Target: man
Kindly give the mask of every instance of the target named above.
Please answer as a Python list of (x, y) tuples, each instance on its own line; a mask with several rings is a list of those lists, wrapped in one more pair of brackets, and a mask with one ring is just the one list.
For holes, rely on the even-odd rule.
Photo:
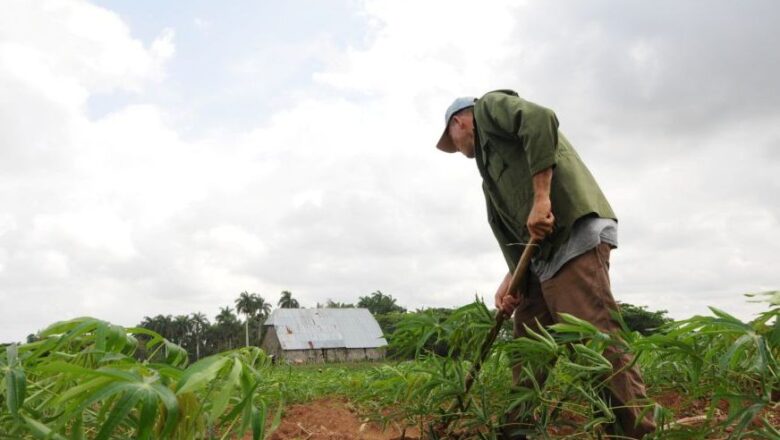
[[(458, 152), (475, 160), (483, 181), (483, 191), (487, 202), (488, 220), (510, 269), (495, 294), (496, 307), (508, 314), (514, 313), (514, 336), (524, 336), (524, 326), (550, 325), (558, 321), (560, 313), (567, 313), (589, 321), (604, 332), (615, 333), (620, 329), (610, 312), (618, 309), (611, 293), (608, 274), (610, 249), (617, 247), (617, 218), (595, 180), (566, 138), (558, 130), (558, 120), (552, 111), (521, 98), (512, 90), (497, 90), (478, 98), (459, 98), (446, 110), (444, 131), (436, 147), (448, 153)], [(612, 362), (615, 372), (607, 386), (610, 400), (619, 426), (610, 427), (610, 433), (638, 439), (655, 429), (650, 412), (643, 413), (642, 401), (646, 398), (642, 377), (629, 355), (612, 346), (604, 354)], [(532, 239), (540, 243), (529, 272), (528, 282), (517, 299), (506, 290), (523, 248)], [(517, 382), (521, 369), (519, 364), (512, 371)]]

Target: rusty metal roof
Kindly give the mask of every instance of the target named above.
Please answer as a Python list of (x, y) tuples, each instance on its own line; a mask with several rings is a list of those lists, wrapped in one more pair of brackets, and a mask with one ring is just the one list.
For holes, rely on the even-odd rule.
[(322, 308), (318, 309), (275, 309), (264, 324), (274, 326), (282, 349), (287, 350), (332, 348), (373, 348), (385, 346), (387, 343), (377, 322), (368, 309), (354, 308)]

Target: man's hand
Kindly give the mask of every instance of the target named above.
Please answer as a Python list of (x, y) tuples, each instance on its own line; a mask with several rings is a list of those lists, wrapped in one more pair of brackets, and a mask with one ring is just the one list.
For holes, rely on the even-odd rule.
[(542, 241), (547, 235), (551, 234), (554, 228), (554, 224), (555, 218), (552, 212), (550, 198), (540, 200), (536, 198), (527, 221), (527, 226), (533, 240)]
[(511, 280), (512, 274), (508, 273), (505, 277), (500, 286), (499, 286), (495, 295), (495, 307), (510, 317), (520, 301), (514, 296), (509, 294), (508, 288)]
[(527, 227), (531, 235), (531, 238), (538, 241), (542, 241), (545, 237), (553, 232), (555, 218), (552, 212), (550, 197), (550, 189), (553, 172), (553, 168), (549, 168), (538, 173), (533, 176), (534, 198), (534, 202), (527, 221)]

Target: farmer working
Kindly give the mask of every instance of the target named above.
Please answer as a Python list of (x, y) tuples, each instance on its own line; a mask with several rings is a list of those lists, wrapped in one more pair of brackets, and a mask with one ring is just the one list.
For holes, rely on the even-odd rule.
[[(617, 333), (619, 326), (609, 313), (618, 309), (611, 293), (608, 273), (610, 251), (617, 246), (617, 219), (598, 185), (569, 142), (558, 129), (558, 120), (552, 111), (521, 98), (512, 90), (498, 90), (478, 98), (457, 98), (445, 113), (445, 129), (437, 145), (440, 150), (450, 153), (458, 152), (475, 160), (483, 181), (483, 190), (487, 204), (488, 221), (510, 269), (495, 295), (496, 307), (508, 314), (514, 313), (514, 336), (525, 335), (524, 325), (534, 328), (537, 320), (544, 326), (557, 322), (561, 313), (567, 313), (588, 321), (604, 332)], [(655, 429), (651, 411), (643, 412), (646, 396), (642, 378), (631, 356), (612, 346), (604, 352), (615, 368), (608, 385), (609, 398), (618, 423), (610, 428), (612, 434), (639, 438)], [(517, 300), (506, 290), (525, 243), (533, 239), (541, 243), (532, 262), (527, 285), (522, 288)], [(507, 438), (524, 438), (522, 434), (511, 435), (519, 430), (509, 428), (528, 426), (529, 420), (509, 420)], [(516, 365), (513, 370), (515, 381), (519, 378), (522, 366)]]

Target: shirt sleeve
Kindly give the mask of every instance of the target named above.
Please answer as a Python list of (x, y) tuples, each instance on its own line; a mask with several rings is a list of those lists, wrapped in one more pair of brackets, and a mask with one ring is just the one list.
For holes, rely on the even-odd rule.
[(480, 100), (484, 102), (484, 108), (496, 129), (507, 135), (518, 138), (520, 144), (525, 151), (526, 158), (532, 175), (551, 167), (555, 167), (555, 153), (558, 142), (558, 130), (559, 122), (553, 111), (516, 96), (503, 93), (489, 93)]

